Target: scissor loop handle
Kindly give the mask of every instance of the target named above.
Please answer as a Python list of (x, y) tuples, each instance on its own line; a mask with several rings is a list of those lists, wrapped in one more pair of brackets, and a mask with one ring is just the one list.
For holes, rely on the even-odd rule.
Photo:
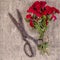
[[(32, 47), (31, 46), (29, 42), (26, 42), (24, 46), (24, 52), (25, 52), (27, 56), (32, 57), (35, 55), (35, 54)], [(28, 46), (30, 53), (28, 53), (27, 49), (27, 45)]]

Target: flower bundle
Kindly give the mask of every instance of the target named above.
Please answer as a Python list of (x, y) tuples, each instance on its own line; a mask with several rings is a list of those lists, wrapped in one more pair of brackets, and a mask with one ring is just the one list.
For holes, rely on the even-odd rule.
[[(26, 16), (26, 21), (28, 21), (28, 22), (32, 28), (36, 29), (39, 33), (40, 34), (40, 38), (43, 39), (44, 35), (44, 33), (47, 29), (49, 22), (53, 20), (54, 21), (57, 19), (55, 15), (56, 13), (60, 13), (60, 12), (57, 8), (49, 6), (50, 5), (47, 5), (46, 1), (37, 1), (33, 3), (33, 5), (28, 8), (27, 12), (28, 14)], [(42, 46), (43, 46), (43, 45), (42, 44)]]

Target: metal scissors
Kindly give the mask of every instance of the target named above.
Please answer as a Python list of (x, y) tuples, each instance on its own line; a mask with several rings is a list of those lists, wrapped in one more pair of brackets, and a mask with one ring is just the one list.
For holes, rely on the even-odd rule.
[[(24, 52), (25, 52), (27, 56), (31, 57), (35, 56), (35, 53), (31, 45), (27, 39), (27, 38), (31, 40), (38, 46), (39, 45), (38, 42), (41, 41), (42, 41), (42, 39), (38, 40), (40, 39), (35, 39), (28, 34), (24, 28), (23, 19), (21, 15), (21, 14), (17, 8), (18, 21), (17, 23), (16, 19), (11, 15), (13, 14), (9, 13), (8, 14), (12, 21), (20, 32), (22, 36), (22, 39), (26, 42), (24, 46)], [(29, 48), (30, 53), (27, 52), (27, 45)]]

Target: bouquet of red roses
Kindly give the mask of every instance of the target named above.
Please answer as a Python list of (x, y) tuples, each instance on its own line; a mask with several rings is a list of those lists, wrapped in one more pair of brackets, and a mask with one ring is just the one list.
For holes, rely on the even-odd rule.
[(34, 2), (32, 6), (31, 5), (27, 11), (28, 13), (26, 16), (26, 21), (28, 21), (28, 22), (32, 28), (36, 29), (39, 33), (40, 34), (40, 38), (42, 38), (43, 40), (44, 33), (47, 29), (49, 22), (53, 20), (54, 22), (56, 19), (55, 13), (56, 15), (56, 13), (60, 13), (60, 12), (57, 8), (49, 6), (50, 5), (47, 5), (46, 1), (38, 1)]

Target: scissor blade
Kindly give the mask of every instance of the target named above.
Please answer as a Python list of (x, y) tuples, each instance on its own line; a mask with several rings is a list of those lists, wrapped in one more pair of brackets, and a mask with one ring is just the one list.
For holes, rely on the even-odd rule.
[(21, 14), (17, 8), (17, 13), (19, 21), (19, 23), (23, 25), (23, 19)]
[(18, 25), (18, 24), (16, 20), (12, 15), (11, 13), (8, 13), (10, 18), (11, 18), (12, 21), (19, 30)]
[(12, 16), (13, 15), (9, 13), (9, 17), (10, 17), (12, 21), (20, 32), (21, 32), (21, 34), (25, 36), (27, 34), (23, 26), (22, 27), (22, 23), (20, 24), (21, 23), (17, 23), (16, 19)]

